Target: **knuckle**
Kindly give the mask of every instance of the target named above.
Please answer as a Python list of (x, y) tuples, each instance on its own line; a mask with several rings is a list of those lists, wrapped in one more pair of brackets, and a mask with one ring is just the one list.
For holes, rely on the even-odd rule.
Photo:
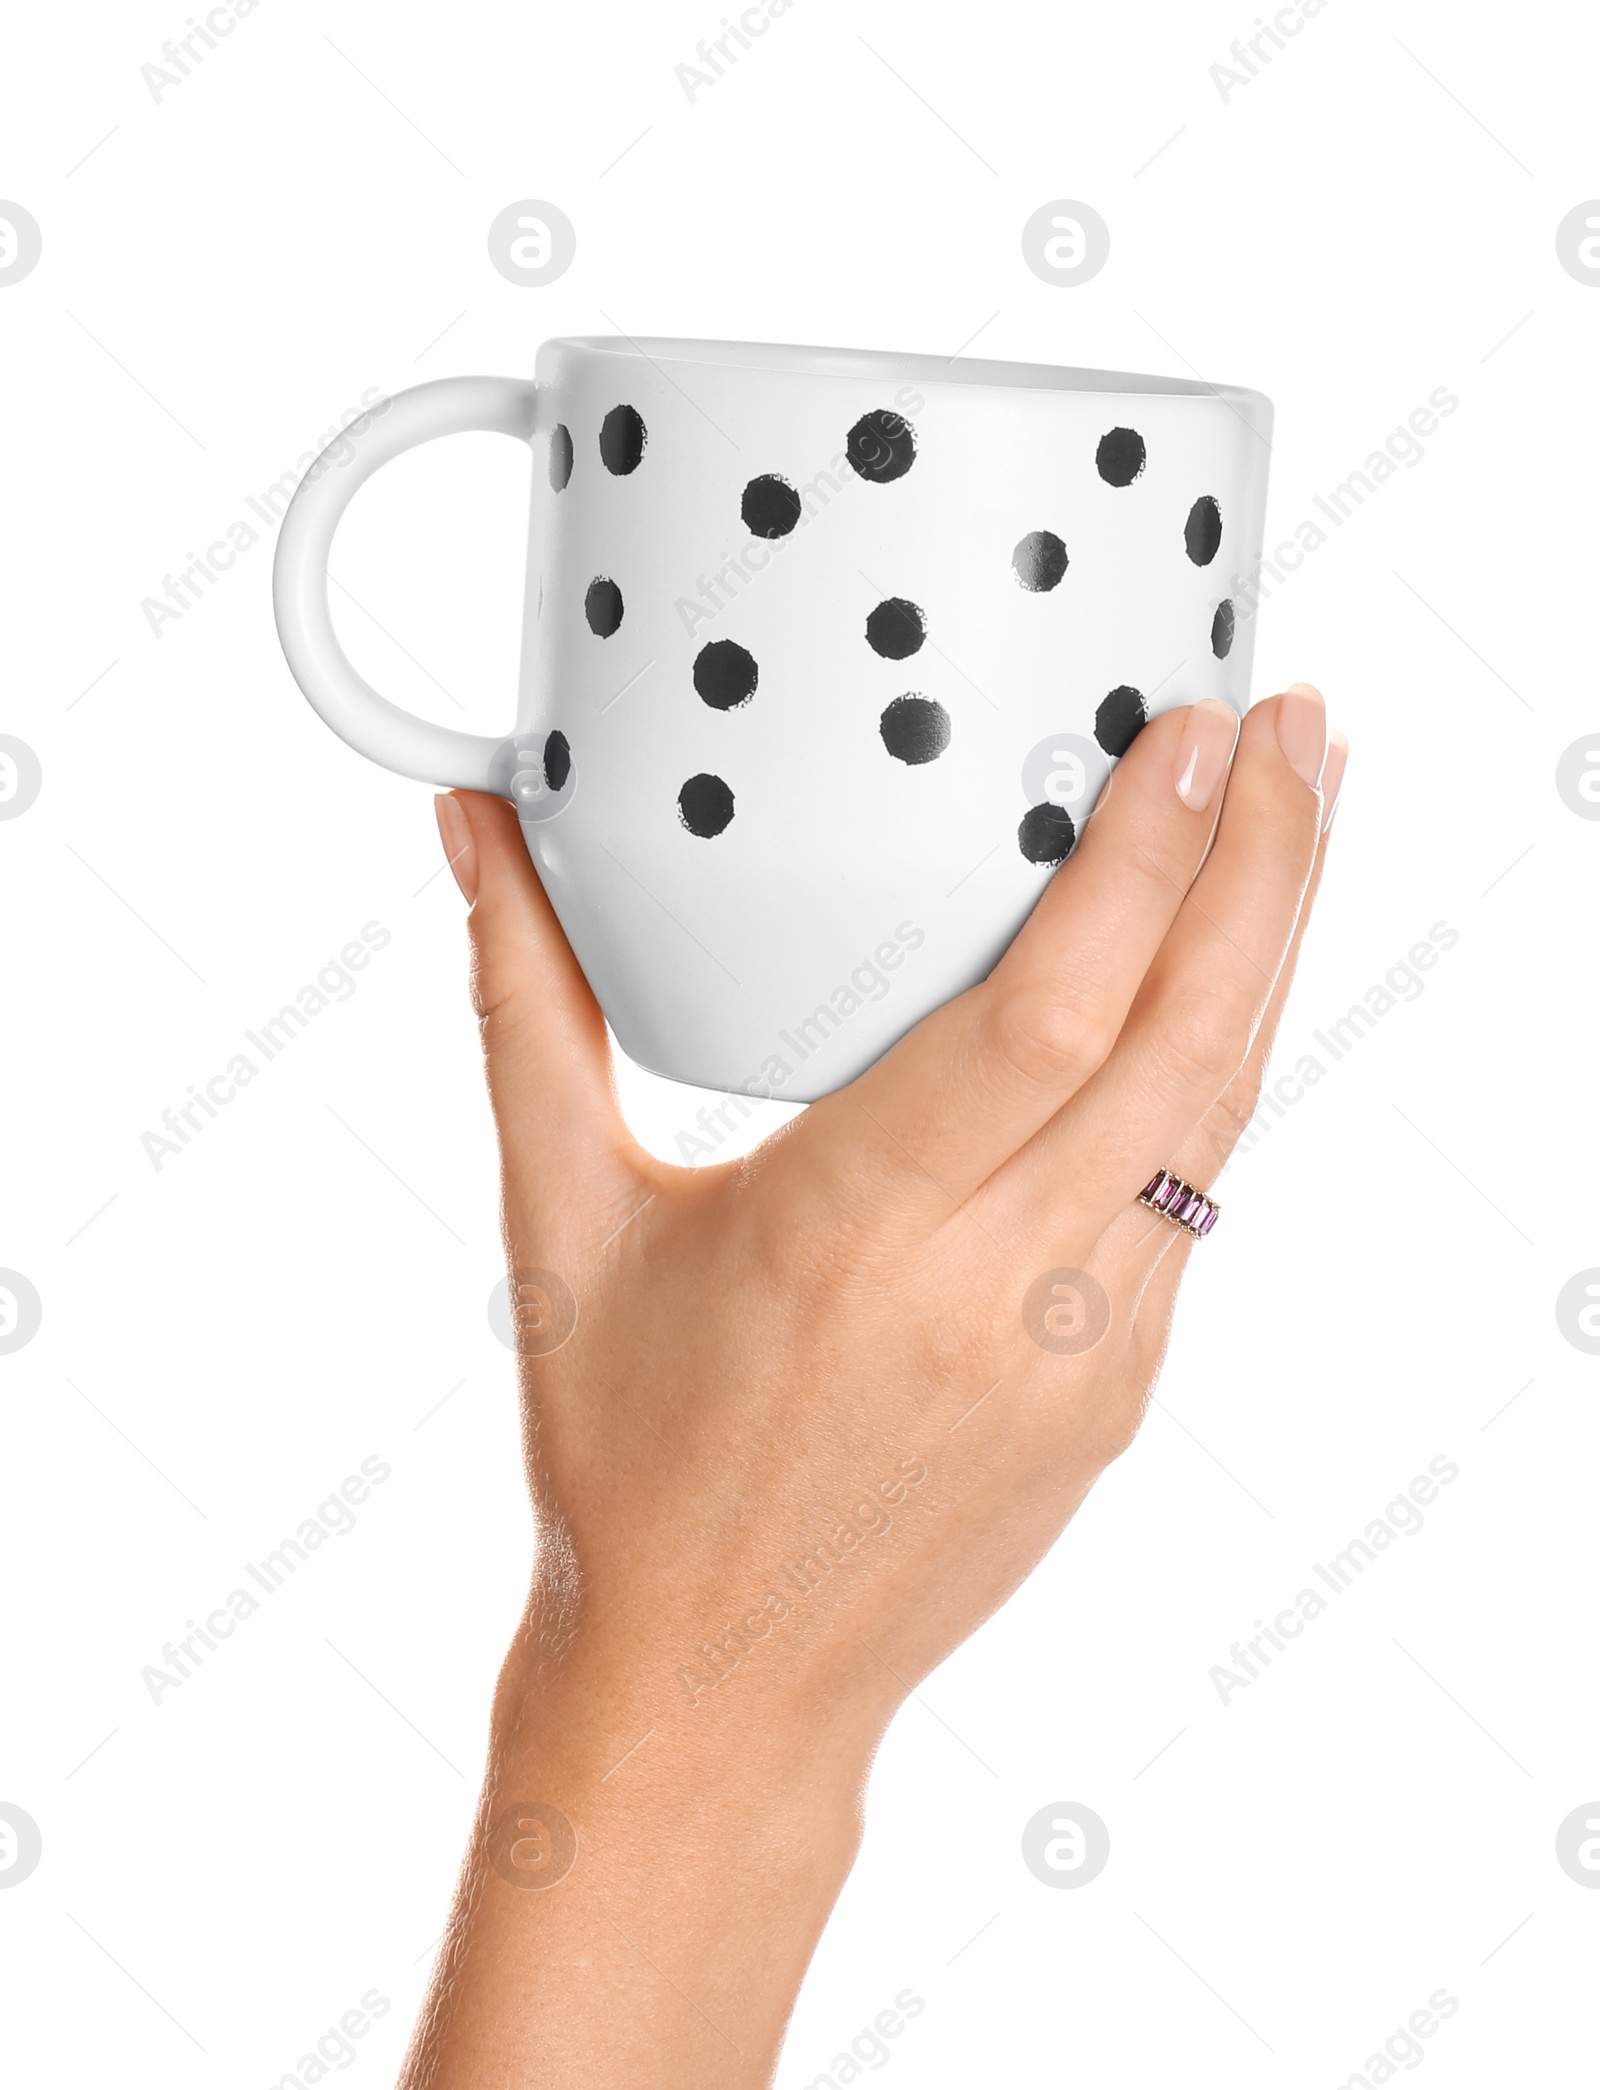
[(1241, 1075), (1224, 1090), (1208, 1114), (1208, 1130), (1213, 1134), (1218, 1145), (1229, 1151), (1240, 1139), (1256, 1114), (1261, 1098), (1261, 1081), (1259, 1075)]
[(1315, 864), (1317, 846), (1320, 839), (1320, 823), (1314, 818), (1303, 826), (1297, 824), (1294, 832), (1282, 835), (1272, 852), (1267, 875), (1273, 879), (1278, 889), (1290, 898), (1297, 913)]
[(1292, 802), (1277, 797), (1261, 807), (1253, 823), (1253, 843), (1260, 856), (1261, 874), (1289, 889), (1305, 883), (1320, 837), (1320, 802), (1312, 791), (1302, 786)]
[(1160, 1026), (1158, 1050), (1182, 1088), (1220, 1094), (1235, 1078), (1249, 1045), (1249, 1025), (1242, 1015), (1218, 997), (1190, 998)]
[(1114, 1029), (1103, 1015), (1070, 996), (1029, 991), (1004, 1000), (993, 1014), (989, 1044), (999, 1061), (1032, 1086), (1058, 1088), (1064, 1080), (1080, 1083), (1105, 1062), (1115, 1041)]
[(1143, 1406), (1138, 1400), (1114, 1399), (1102, 1403), (1086, 1420), (1080, 1441), (1083, 1449), (1095, 1466), (1102, 1469), (1112, 1464), (1130, 1449), (1138, 1434), (1143, 1418)]
[(1194, 863), (1170, 837), (1163, 833), (1146, 835), (1138, 839), (1128, 854), (1128, 871), (1151, 891), (1153, 900), (1172, 908), (1178, 905), (1194, 883), (1196, 872)]
[(535, 983), (526, 974), (485, 952), (476, 938), (471, 948), (469, 987), (471, 1003), (486, 1045), (502, 1032), (514, 1031), (542, 1017)]

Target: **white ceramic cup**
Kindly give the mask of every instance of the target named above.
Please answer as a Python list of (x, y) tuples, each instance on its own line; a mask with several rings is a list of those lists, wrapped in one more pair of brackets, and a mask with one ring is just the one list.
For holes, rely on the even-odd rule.
[[(873, 352), (619, 337), (547, 341), (534, 380), (461, 376), (406, 390), (313, 465), (284, 517), (273, 578), (278, 629), (292, 673), (321, 717), (354, 748), (405, 776), (509, 796), (547, 893), (624, 1052), (656, 1073), (707, 1087), (808, 1102), (850, 1080), (926, 1013), (988, 973), (1077, 835), (1115, 759), (1150, 714), (1211, 696), (1245, 709), (1252, 631), (1247, 583), (1259, 565), (1273, 409), (1260, 393), (1166, 378)], [(502, 740), (429, 723), (394, 707), (357, 674), (339, 645), (328, 608), (327, 553), (343, 508), (378, 466), (425, 440), (466, 430), (500, 430), (535, 453), (517, 728)]]

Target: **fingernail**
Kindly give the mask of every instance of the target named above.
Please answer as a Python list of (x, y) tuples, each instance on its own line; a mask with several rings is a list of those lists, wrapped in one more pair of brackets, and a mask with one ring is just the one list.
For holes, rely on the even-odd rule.
[(1329, 734), (1327, 753), (1321, 776), (1321, 785), (1324, 801), (1322, 828), (1324, 834), (1331, 824), (1335, 812), (1347, 762), (1349, 744), (1346, 736), (1339, 730)]
[(1231, 761), (1239, 730), (1239, 720), (1232, 708), (1218, 700), (1205, 700), (1192, 707), (1174, 760), (1174, 782), (1180, 800), (1193, 811), (1206, 812), (1213, 804)]
[(1281, 748), (1296, 773), (1309, 785), (1316, 787), (1322, 770), (1327, 743), (1325, 707), (1320, 693), (1309, 683), (1293, 683), (1278, 699), (1277, 732)]
[(436, 817), (447, 860), (459, 889), (470, 907), (475, 901), (478, 885), (478, 870), (475, 844), (465, 812), (457, 798), (451, 794), (441, 793), (435, 797)]

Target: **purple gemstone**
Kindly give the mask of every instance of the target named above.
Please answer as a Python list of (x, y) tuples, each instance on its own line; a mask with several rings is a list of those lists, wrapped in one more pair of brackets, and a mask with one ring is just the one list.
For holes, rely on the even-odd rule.
[(1213, 1204), (1205, 1213), (1198, 1223), (1197, 1232), (1201, 1237), (1209, 1233), (1220, 1215), (1220, 1208)]
[(1187, 1187), (1180, 1179), (1172, 1177), (1158, 1200), (1160, 1209), (1169, 1216), (1183, 1200), (1187, 1192)]
[(1191, 1188), (1172, 1210), (1172, 1216), (1181, 1224), (1190, 1224), (1203, 1204), (1202, 1194)]
[(1153, 1202), (1160, 1188), (1167, 1179), (1165, 1170), (1158, 1170), (1141, 1193), (1141, 1199), (1147, 1202)]

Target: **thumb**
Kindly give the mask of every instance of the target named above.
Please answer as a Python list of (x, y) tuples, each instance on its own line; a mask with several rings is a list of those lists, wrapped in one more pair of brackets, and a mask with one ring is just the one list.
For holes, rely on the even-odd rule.
[(528, 1197), (545, 1213), (569, 1209), (576, 1193), (581, 1226), (585, 1208), (598, 1208), (631, 1172), (627, 1158), (635, 1145), (617, 1108), (604, 1018), (559, 924), (523, 842), (514, 809), (498, 796), (462, 791), (437, 796), (436, 812), (447, 859), (470, 908), (473, 999), (483, 1039), (490, 1099), (498, 1127), (510, 1220), (515, 1225)]

